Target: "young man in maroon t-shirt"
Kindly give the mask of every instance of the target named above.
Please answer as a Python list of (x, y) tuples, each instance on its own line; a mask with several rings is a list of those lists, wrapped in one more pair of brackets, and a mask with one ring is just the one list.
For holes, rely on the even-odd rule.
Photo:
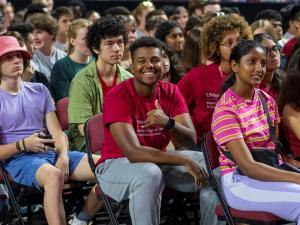
[(161, 195), (165, 184), (180, 191), (187, 192), (195, 192), (199, 190), (199, 186), (205, 183), (207, 176), (203, 168), (204, 162), (202, 153), (194, 151), (166, 152), (166, 147), (171, 139), (183, 146), (189, 147), (196, 145), (196, 134), (184, 100), (176, 86), (170, 83), (160, 81), (162, 73), (162, 55), (160, 43), (157, 39), (149, 37), (143, 37), (133, 42), (130, 48), (133, 63), (131, 69), (135, 77), (123, 82), (111, 90), (107, 95), (104, 101), (103, 112), (103, 118), (105, 126), (105, 140), (102, 150), (101, 158), (96, 169), (96, 173), (103, 192), (118, 201), (129, 199), (130, 213), (133, 225), (159, 225), (160, 219)]

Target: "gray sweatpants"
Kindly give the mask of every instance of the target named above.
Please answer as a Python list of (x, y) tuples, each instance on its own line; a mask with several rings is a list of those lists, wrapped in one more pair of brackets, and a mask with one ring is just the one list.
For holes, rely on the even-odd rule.
[[(96, 167), (96, 174), (103, 192), (115, 200), (119, 202), (123, 200), (129, 199), (129, 207), (132, 223), (134, 225), (159, 225), (160, 221), (160, 217), (161, 197), (165, 184), (169, 187), (182, 192), (199, 192), (200, 190), (195, 186), (193, 177), (189, 174), (187, 172), (183, 166), (173, 166), (161, 165), (159, 166), (153, 163), (130, 163), (127, 158), (120, 158), (107, 160)], [(213, 202), (213, 204), (206, 209), (206, 205), (201, 205), (201, 220), (206, 220), (200, 224), (213, 225), (217, 225), (215, 217), (214, 208), (217, 202), (217, 198), (212, 189), (208, 185), (201, 191), (200, 198), (200, 204), (202, 204), (201, 198), (205, 200), (205, 204)], [(192, 159), (201, 166), (205, 168), (205, 164), (202, 152), (190, 151), (186, 150), (177, 152)]]

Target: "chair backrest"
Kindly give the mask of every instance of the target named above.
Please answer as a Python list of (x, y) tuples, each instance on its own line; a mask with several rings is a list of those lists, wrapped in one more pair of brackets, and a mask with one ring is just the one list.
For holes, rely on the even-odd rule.
[(68, 129), (68, 97), (66, 97), (61, 99), (56, 103), (56, 112), (60, 125), (63, 131)]
[(215, 168), (219, 167), (219, 156), (220, 154), (216, 143), (213, 137), (213, 135), (212, 131), (209, 131), (209, 132), (205, 134), (203, 141), (204, 149), (205, 152), (204, 152), (207, 157), (207, 163), (208, 163), (211, 170), (215, 169)]
[(210, 131), (205, 134), (203, 139), (202, 144), (203, 153), (209, 176), (209, 181), (212, 188), (215, 191), (222, 206), (226, 220), (228, 225), (236, 225), (235, 221), (234, 221), (229, 208), (227, 204), (226, 200), (221, 190), (221, 188), (218, 184), (213, 173), (213, 170), (218, 167), (219, 167), (220, 163), (219, 162), (219, 156), (220, 154), (218, 150), (216, 142), (214, 140), (212, 131)]
[(84, 130), (85, 135), (87, 152), (89, 157), (89, 162), (91, 167), (94, 172), (95, 168), (95, 165), (92, 157), (92, 153), (100, 152), (104, 141), (104, 130), (103, 117), (102, 113), (95, 115), (88, 119), (89, 120), (85, 123)]

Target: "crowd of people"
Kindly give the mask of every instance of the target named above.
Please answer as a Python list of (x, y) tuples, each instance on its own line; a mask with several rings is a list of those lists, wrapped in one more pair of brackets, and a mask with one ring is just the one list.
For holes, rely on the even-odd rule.
[[(161, 198), (165, 185), (180, 192), (197, 193), (200, 204), (200, 225), (221, 225), (226, 223), (218, 221), (214, 211), (219, 200), (208, 182), (207, 170), (200, 146), (205, 133), (212, 131), (220, 153), (220, 167), (213, 171), (220, 183), (229, 206), (239, 210), (270, 212), (286, 220), (300, 224), (300, 175), (296, 172), (300, 165), (300, 4), (289, 4), (280, 11), (269, 9), (259, 12), (254, 22), (250, 23), (240, 13), (238, 8), (222, 8), (218, 1), (210, 1), (189, 7), (165, 5), (158, 9), (152, 1), (141, 1), (132, 12), (124, 6), (117, 6), (107, 9), (102, 16), (96, 11), (86, 11), (84, 1), (71, 0), (64, 6), (55, 7), (53, 0), (34, 0), (26, 9), (15, 12), (12, 4), (3, 1), (1, 9), (4, 19), (1, 27), (0, 50), (0, 158), (14, 182), (33, 187), (44, 193), (43, 207), (48, 224), (59, 225), (67, 224), (62, 195), (64, 183), (70, 180), (88, 181), (97, 179), (103, 192), (118, 202), (129, 199), (129, 208), (132, 225), (160, 225)], [(93, 172), (87, 161), (84, 124), (93, 116), (103, 112), (104, 140), (100, 155), (92, 155), (97, 166)], [(73, 218), (70, 225), (87, 225), (104, 205), (95, 192), (96, 185), (90, 192), (83, 207)], [(283, 143), (284, 150), (278, 156), (278, 164), (285, 163), (296, 169), (290, 172), (256, 159), (254, 153), (260, 150), (275, 152), (277, 138)], [(56, 116), (56, 103), (68, 97), (68, 130), (63, 131)], [(0, 194), (5, 195), (5, 188), (1, 187)]]

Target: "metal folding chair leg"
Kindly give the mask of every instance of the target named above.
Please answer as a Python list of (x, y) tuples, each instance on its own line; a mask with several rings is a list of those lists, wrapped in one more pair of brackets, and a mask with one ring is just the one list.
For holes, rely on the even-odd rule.
[(9, 181), (9, 179), (5, 170), (1, 161), (0, 165), (0, 169), (3, 176), (3, 178), (8, 190), (9, 198), (11, 202), (15, 212), (18, 218), (21, 225), (25, 225), (25, 223), (21, 214), (19, 205), (15, 197)]

